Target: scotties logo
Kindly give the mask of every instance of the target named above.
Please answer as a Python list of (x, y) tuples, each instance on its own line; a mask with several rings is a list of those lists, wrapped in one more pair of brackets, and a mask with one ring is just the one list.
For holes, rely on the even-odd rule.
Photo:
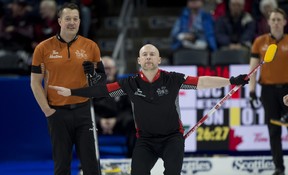
[(275, 169), (272, 159), (243, 159), (241, 160), (235, 160), (232, 165), (234, 170), (243, 171), (251, 173), (256, 173), (258, 174), (264, 171), (271, 171)]
[(182, 171), (181, 173), (184, 175), (190, 175), (192, 171), (192, 174), (196, 174), (198, 172), (206, 172), (211, 171), (212, 167), (212, 165), (211, 161), (206, 160), (203, 160), (199, 161), (184, 161)]

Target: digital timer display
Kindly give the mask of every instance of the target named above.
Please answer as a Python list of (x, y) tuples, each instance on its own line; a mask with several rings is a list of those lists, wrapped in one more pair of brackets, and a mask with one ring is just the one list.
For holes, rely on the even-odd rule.
[(197, 130), (197, 141), (223, 141), (228, 139), (229, 131), (230, 130), (228, 126), (222, 126), (210, 127), (206, 126), (208, 127), (199, 127)]

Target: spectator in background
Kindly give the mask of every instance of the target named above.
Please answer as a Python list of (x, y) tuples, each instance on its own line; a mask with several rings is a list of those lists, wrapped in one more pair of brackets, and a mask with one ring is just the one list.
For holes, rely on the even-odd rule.
[(32, 44), (34, 49), (36, 46), (36, 45), (42, 41), (55, 35), (59, 32), (60, 28), (58, 23), (57, 12), (57, 4), (55, 0), (42, 0), (40, 3), (39, 13), (40, 15), (38, 22), (37, 21), (34, 25), (34, 40)]
[[(205, 0), (208, 1), (214, 1), (215, 3), (215, 7), (211, 12), (215, 20), (222, 16), (227, 15), (225, 14), (229, 13), (229, 4), (230, 0)], [(255, 5), (255, 2), (259, 0), (245, 0), (244, 5), (244, 11), (250, 13), (252, 12)]]
[(28, 3), (24, 0), (14, 0), (12, 3), (7, 6), (8, 7), (7, 11), (4, 15), (0, 25), (0, 38), (1, 44), (0, 44), (2, 49), (13, 51), (24, 50), (25, 52), (32, 53), (33, 51), (32, 45), (33, 33), (33, 26), (30, 13), (32, 11), (32, 7), (28, 5)]
[[(95, 111), (99, 133), (105, 135), (118, 134), (127, 136), (127, 144), (128, 152), (127, 157), (131, 157), (136, 137), (136, 132), (132, 112), (131, 104), (128, 96), (121, 96), (121, 97), (94, 99), (94, 106), (97, 111)], [(112, 83), (117, 81), (118, 76), (117, 72), (117, 68), (114, 60), (110, 56), (106, 56), (101, 58), (104, 65), (105, 72), (107, 77), (107, 83)]]
[(251, 47), (251, 42), (252, 42), (255, 35), (255, 22), (251, 15), (247, 12), (244, 11), (244, 5), (245, 1), (243, 0), (230, 0), (229, 5), (229, 13), (217, 19), (215, 25), (215, 33), (218, 46), (221, 49), (247, 49)]
[(225, 15), (226, 14), (227, 6), (227, 1), (223, 0), (211, 0), (214, 1), (215, 4), (213, 9), (210, 10), (210, 12), (212, 15), (214, 20), (216, 20), (220, 17)]
[(283, 98), (283, 102), (287, 107), (288, 105), (288, 94), (284, 96)]
[(214, 51), (217, 49), (216, 42), (214, 34), (214, 26), (212, 16), (206, 12), (202, 9), (203, 5), (203, 0), (187, 0), (187, 7), (184, 8), (179, 18), (175, 23), (173, 28), (171, 32), (172, 42), (172, 51), (176, 51), (180, 49), (194, 49), (209, 50)]
[(256, 25), (256, 37), (270, 32), (270, 28), (267, 21), (268, 21), (269, 16), (270, 12), (278, 7), (277, 1), (275, 0), (261, 0), (259, 5), (259, 9), (261, 13), (260, 17), (256, 18), (258, 17), (255, 18), (257, 22)]

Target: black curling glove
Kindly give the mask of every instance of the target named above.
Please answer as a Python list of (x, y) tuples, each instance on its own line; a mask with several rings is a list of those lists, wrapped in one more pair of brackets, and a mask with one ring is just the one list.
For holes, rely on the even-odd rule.
[(236, 77), (234, 77), (232, 76), (229, 80), (231, 85), (241, 85), (243, 86), (249, 83), (250, 78), (247, 78), (246, 80), (247, 74), (241, 74)]
[(89, 86), (93, 86), (97, 84), (97, 83), (101, 77), (101, 76), (97, 74), (94, 67), (94, 63), (90, 61), (84, 61), (82, 64), (84, 71), (85, 74), (87, 75)]
[(249, 101), (252, 109), (255, 109), (253, 110), (260, 108), (262, 104), (261, 105), (261, 100), (257, 97), (255, 92), (251, 92), (249, 93), (250, 97)]

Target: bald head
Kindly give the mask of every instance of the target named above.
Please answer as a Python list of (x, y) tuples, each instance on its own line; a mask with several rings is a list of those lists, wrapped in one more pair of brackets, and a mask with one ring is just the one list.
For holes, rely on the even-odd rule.
[(113, 57), (108, 56), (105, 56), (101, 57), (102, 62), (104, 66), (105, 68), (105, 66), (110, 67), (115, 67), (115, 65), (116, 67), (115, 62), (112, 58)]
[(139, 56), (140, 56), (144, 53), (148, 52), (152, 52), (155, 53), (155, 56), (160, 56), (159, 51), (154, 45), (150, 44), (147, 44), (143, 46), (139, 51)]
[(102, 57), (101, 58), (102, 62), (104, 66), (105, 71), (107, 78), (108, 82), (114, 82), (116, 78), (117, 71), (116, 64), (112, 57), (108, 56), (104, 56)]
[(42, 16), (42, 18), (54, 19), (56, 17), (57, 13), (57, 4), (55, 0), (42, 0), (40, 4), (40, 13)]

